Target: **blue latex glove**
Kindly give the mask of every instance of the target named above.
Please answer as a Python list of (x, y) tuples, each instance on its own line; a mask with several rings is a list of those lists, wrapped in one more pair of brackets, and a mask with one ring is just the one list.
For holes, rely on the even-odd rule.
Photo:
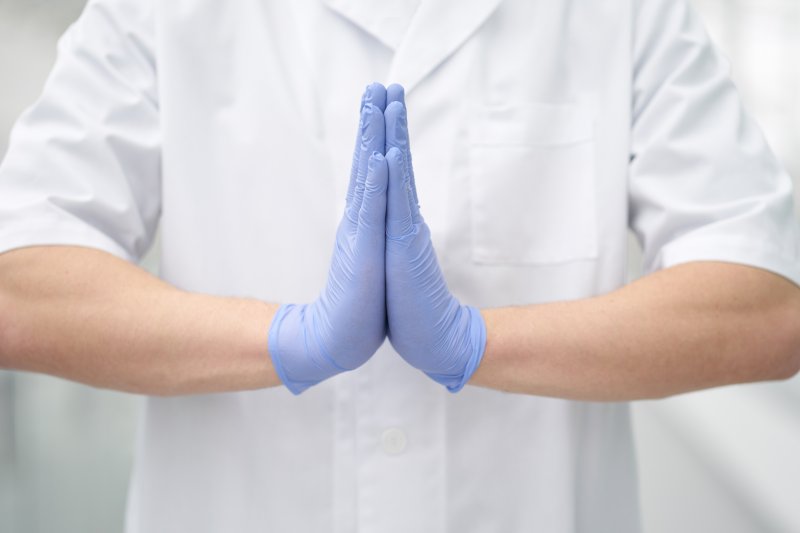
[(291, 393), (299, 394), (311, 386), (341, 372), (355, 369), (367, 361), (385, 340), (386, 330), (385, 286), (385, 230), (387, 167), (383, 152), (385, 148), (385, 126), (383, 113), (386, 101), (386, 90), (382, 85), (374, 84), (368, 87), (362, 99), (360, 126), (347, 195), (345, 213), (339, 225), (327, 284), (318, 299), (310, 304), (282, 305), (274, 318), (269, 333), (269, 352), (278, 376)]
[(420, 213), (412, 166), (406, 113), (402, 88), (398, 86), (389, 86), (389, 102), (385, 110), (387, 159), (389, 172), (388, 198), (386, 228), (386, 292), (389, 329), (388, 336), (394, 348), (408, 363), (422, 371), (452, 392), (457, 392), (467, 383), (479, 365), (485, 349), (486, 333), (484, 321), (478, 309), (460, 304), (448, 289), (439, 266), (431, 240), (429, 229)]

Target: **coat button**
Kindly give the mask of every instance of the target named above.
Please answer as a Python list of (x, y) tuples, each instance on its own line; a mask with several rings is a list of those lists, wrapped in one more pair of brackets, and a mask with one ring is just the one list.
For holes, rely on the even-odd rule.
[(407, 445), (407, 436), (403, 430), (396, 428), (389, 428), (384, 431), (381, 436), (381, 444), (384, 452), (390, 455), (397, 455), (402, 453), (405, 449)]

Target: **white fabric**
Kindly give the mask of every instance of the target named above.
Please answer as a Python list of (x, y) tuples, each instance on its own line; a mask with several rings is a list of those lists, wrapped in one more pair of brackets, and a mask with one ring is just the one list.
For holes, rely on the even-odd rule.
[[(425, 0), (399, 37), (385, 38), (386, 3), (349, 0), (243, 1), (192, 0), (94, 0), (61, 41), (59, 58), (42, 98), (17, 124), (0, 175), (0, 251), (43, 243), (92, 246), (134, 261), (147, 249), (159, 220), (163, 231), (162, 277), (185, 290), (299, 303), (315, 298), (325, 280), (336, 224), (342, 212), (361, 90), (372, 80), (406, 85), (419, 195), (449, 287), (466, 305), (493, 306), (582, 298), (614, 290), (625, 282), (626, 231), (630, 224), (643, 243), (648, 271), (694, 260), (719, 260), (754, 265), (800, 282), (798, 243), (789, 182), (754, 125), (743, 113), (726, 69), (684, 0), (617, 1)], [(629, 532), (638, 531), (636, 476), (627, 404), (569, 402), (468, 387), (455, 396), (406, 365), (386, 344), (368, 364), (294, 397), (283, 388), (244, 393), (147, 400), (132, 483), (127, 531), (258, 532)]]

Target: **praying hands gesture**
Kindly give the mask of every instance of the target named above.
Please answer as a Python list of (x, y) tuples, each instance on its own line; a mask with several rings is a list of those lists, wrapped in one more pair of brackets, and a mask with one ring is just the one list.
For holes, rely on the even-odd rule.
[(368, 87), (362, 99), (360, 124), (344, 214), (339, 227), (327, 284), (319, 298), (309, 305), (283, 305), (273, 320), (269, 336), (269, 348), (276, 371), (287, 388), (296, 394), (321, 381), (340, 372), (354, 369), (366, 362), (382, 344), (387, 333), (392, 345), (405, 360), (454, 392), (460, 390), (472, 375), (480, 362), (485, 347), (485, 326), (479, 310), (461, 305), (448, 290), (438, 264), (428, 228), (420, 212), (413, 174), (403, 87), (373, 84)]

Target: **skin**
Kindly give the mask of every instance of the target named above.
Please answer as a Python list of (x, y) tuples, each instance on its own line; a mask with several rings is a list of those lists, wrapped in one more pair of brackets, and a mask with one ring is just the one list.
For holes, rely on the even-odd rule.
[[(615, 401), (663, 397), (687, 391), (735, 383), (789, 378), (800, 368), (800, 289), (789, 281), (760, 269), (724, 263), (696, 262), (660, 271), (607, 295), (573, 302), (482, 310), (487, 327), (486, 354), (469, 384), (507, 391), (582, 400)], [(28, 247), (0, 255), (0, 367), (51, 374), (98, 387), (152, 395), (177, 395), (255, 389), (281, 385), (267, 352), (266, 334), (278, 306), (254, 300), (208, 296), (180, 291), (140, 269), (105, 252), (81, 247)]]
[(152, 395), (173, 395), (256, 389), (280, 384), (266, 351), (268, 327), (278, 307), (255, 300), (215, 297), (181, 291), (151, 275), (142, 269), (102, 251), (79, 247), (63, 246), (24, 248), (0, 254), (0, 367), (49, 374), (99, 387)]
[(515, 308), (489, 309), (482, 311), (487, 327), (487, 344), (483, 359), (469, 384), (509, 391), (581, 400), (614, 401), (660, 398), (689, 391), (738, 383), (791, 378), (800, 368), (800, 289), (790, 281), (769, 272), (746, 266), (714, 262), (695, 262), (657, 272), (604, 296), (576, 301)]

